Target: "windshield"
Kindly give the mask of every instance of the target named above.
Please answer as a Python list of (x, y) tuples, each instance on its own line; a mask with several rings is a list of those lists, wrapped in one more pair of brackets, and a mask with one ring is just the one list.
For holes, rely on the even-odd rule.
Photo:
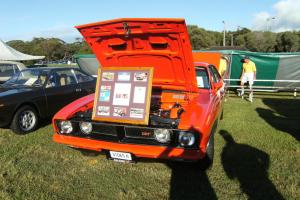
[(9, 80), (4, 84), (8, 84), (19, 85), (30, 86), (40, 86), (44, 85), (49, 70), (44, 70), (30, 69), (26, 69), (28, 70), (23, 70), (16, 74)]

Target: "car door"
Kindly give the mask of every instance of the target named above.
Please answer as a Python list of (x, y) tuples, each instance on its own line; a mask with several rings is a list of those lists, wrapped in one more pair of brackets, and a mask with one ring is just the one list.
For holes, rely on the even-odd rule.
[(87, 95), (95, 92), (96, 83), (96, 79), (93, 77), (89, 75), (88, 75), (81, 71), (76, 69), (74, 69), (74, 72), (81, 89), (81, 92), (82, 96), (86, 96)]
[(211, 65), (209, 67), (209, 72), (212, 79), (212, 87), (214, 99), (213, 102), (214, 105), (213, 112), (215, 115), (216, 118), (221, 111), (222, 107), (222, 103), (224, 96), (224, 89), (223, 84), (224, 84), (220, 75), (218, 71), (215, 66)]
[(53, 115), (63, 107), (82, 96), (81, 89), (80, 85), (77, 82), (77, 80), (74, 72), (73, 69), (61, 69), (59, 70), (53, 70), (49, 77), (45, 86), (45, 92), (47, 99), (47, 104), (49, 116)]

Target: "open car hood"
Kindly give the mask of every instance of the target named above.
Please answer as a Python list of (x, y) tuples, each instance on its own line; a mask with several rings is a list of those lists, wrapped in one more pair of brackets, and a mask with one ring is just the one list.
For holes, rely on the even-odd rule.
[(124, 18), (77, 26), (76, 27), (80, 32), (95, 54), (102, 67), (153, 67), (154, 71), (153, 86), (165, 89), (184, 90), (184, 91), (197, 92), (197, 87), (195, 71), (193, 60), (192, 51), (186, 25), (184, 19), (164, 19)]

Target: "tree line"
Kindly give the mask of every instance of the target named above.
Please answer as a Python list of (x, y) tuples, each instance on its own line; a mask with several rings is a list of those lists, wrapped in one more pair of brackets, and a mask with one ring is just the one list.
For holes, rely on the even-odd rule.
[[(268, 31), (252, 31), (246, 28), (241, 29), (236, 31), (228, 31), (225, 38), (226, 46), (233, 46), (255, 52), (293, 52), (300, 51), (300, 31), (289, 31), (277, 33)], [(195, 50), (202, 50), (209, 49), (216, 46), (223, 46), (223, 32), (209, 31), (194, 25), (189, 25), (188, 30), (191, 42), (192, 48)]]
[(62, 59), (66, 60), (70, 60), (74, 54), (89, 54), (93, 52), (91, 50), (85, 41), (81, 38), (76, 38), (75, 42), (71, 43), (67, 43), (64, 41), (60, 39), (56, 38), (33, 38), (33, 40), (31, 41), (14, 40), (7, 42), (8, 45), (17, 50), (24, 53), (34, 55), (41, 55), (45, 56), (47, 61), (62, 60)]
[[(277, 33), (266, 31), (252, 31), (246, 28), (235, 31), (230, 31), (226, 32), (226, 46), (233, 46), (256, 52), (293, 52), (300, 51), (300, 31), (289, 31)], [(17, 50), (27, 54), (38, 55), (42, 55), (46, 56), (46, 60), (51, 60), (70, 59), (75, 54), (88, 54), (93, 52), (82, 38), (76, 38), (74, 43), (67, 43), (60, 39), (56, 38), (34, 38), (30, 41), (14, 40), (7, 42), (8, 45)], [(188, 25), (188, 32), (193, 50), (207, 50), (213, 47), (223, 46), (223, 32), (221, 32), (206, 30), (195, 25)]]

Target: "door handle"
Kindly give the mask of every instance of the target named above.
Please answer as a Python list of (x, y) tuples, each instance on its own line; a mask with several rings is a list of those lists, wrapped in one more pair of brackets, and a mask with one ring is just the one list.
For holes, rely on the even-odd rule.
[(81, 92), (82, 91), (81, 88), (76, 88), (75, 91), (77, 92)]

